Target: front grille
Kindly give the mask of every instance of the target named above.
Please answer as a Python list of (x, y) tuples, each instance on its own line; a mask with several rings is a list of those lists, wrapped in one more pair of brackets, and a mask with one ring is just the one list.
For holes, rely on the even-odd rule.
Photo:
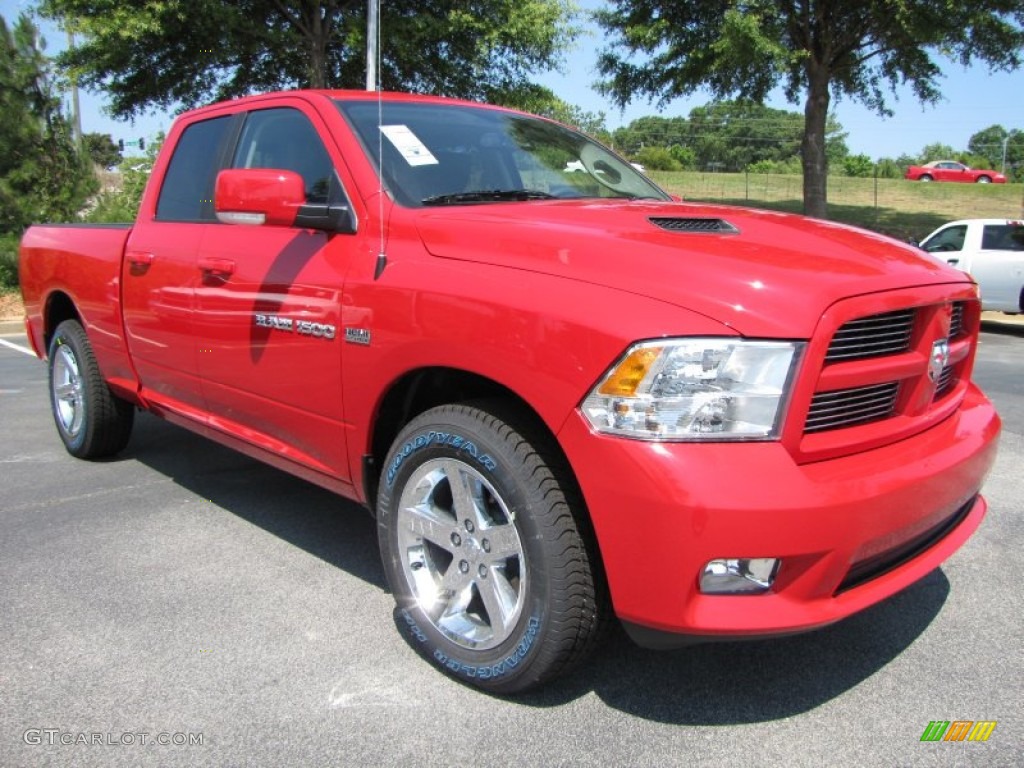
[(648, 220), (657, 226), (670, 231), (694, 233), (712, 233), (739, 234), (739, 229), (721, 218), (695, 217), (683, 218), (675, 217), (652, 217)]
[(964, 328), (963, 322), (964, 314), (964, 302), (955, 302), (952, 307), (952, 314), (949, 335), (949, 339), (952, 340), (962, 335)]
[[(926, 429), (952, 413), (962, 399), (970, 375), (980, 307), (965, 285), (952, 296), (946, 286), (907, 288), (880, 298), (865, 296), (842, 301), (823, 320), (820, 339), (814, 338), (809, 356), (813, 386), (805, 389), (807, 399), (795, 400), (801, 434), (798, 451), (801, 462), (830, 458), (898, 441)], [(942, 371), (933, 368), (936, 355), (949, 353)], [(937, 341), (949, 343), (944, 351)]]
[(954, 386), (956, 382), (955, 371), (952, 366), (946, 366), (942, 371), (936, 382), (936, 388), (934, 396), (934, 400), (938, 400), (950, 391)]
[(881, 576), (918, 556), (947, 536), (967, 517), (974, 506), (977, 497), (973, 497), (941, 522), (902, 545), (860, 561), (854, 564), (833, 594), (838, 595)]
[(849, 321), (839, 328), (832, 340), (825, 358), (826, 363), (864, 359), (905, 352), (909, 349), (915, 316), (913, 308), (870, 316)]
[[(935, 391), (933, 400), (937, 401), (943, 397), (955, 387), (957, 380), (954, 366), (945, 366), (935, 383)], [(951, 343), (964, 334), (964, 302), (955, 302), (952, 306), (952, 311), (948, 339)]]
[(805, 432), (810, 433), (864, 424), (887, 418), (892, 415), (899, 389), (897, 381), (882, 384), (818, 393), (813, 398), (805, 424)]

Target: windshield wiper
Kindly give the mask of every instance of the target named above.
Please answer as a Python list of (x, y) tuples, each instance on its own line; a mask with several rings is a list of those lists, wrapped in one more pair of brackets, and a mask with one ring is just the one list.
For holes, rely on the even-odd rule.
[(446, 205), (464, 203), (517, 201), (523, 201), (545, 199), (557, 199), (557, 196), (543, 191), (524, 189), (516, 189), (514, 190), (480, 190), (446, 194), (427, 197), (420, 202), (425, 205)]

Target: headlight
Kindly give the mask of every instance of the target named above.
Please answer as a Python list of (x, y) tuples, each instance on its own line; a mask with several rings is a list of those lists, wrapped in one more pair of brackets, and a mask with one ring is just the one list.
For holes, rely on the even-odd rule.
[(752, 341), (724, 338), (685, 338), (636, 343), (585, 398), (580, 410), (596, 431), (651, 440), (765, 440), (777, 438), (788, 396), (789, 384), (804, 346), (803, 342)]

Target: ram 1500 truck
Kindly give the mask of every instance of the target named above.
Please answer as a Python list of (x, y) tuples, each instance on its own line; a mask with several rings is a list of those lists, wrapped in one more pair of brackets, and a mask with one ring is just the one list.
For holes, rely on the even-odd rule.
[(96, 459), (127, 447), (135, 409), (143, 409), (334, 491), (373, 510), (398, 624), (423, 656), (453, 676), (496, 693), (522, 691), (564, 671), (582, 659), (614, 615), (643, 646), (669, 647), (696, 640), (782, 635), (828, 625), (885, 599), (931, 572), (971, 536), (987, 511), (979, 490), (995, 456), (1000, 421), (971, 378), (980, 323), (977, 287), (968, 276), (911, 247), (865, 231), (781, 213), (687, 203), (672, 198), (620, 157), (576, 131), (528, 114), (436, 97), (301, 90), (242, 99), (188, 112), (175, 120), (132, 226), (33, 226), (23, 240), (20, 268), (30, 342), (49, 365), (49, 389), (58, 434), (73, 456)]

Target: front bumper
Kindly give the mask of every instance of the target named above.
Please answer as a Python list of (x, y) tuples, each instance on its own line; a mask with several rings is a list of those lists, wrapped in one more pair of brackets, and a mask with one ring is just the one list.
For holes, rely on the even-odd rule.
[[(788, 634), (827, 625), (866, 608), (907, 587), (936, 568), (968, 539), (983, 519), (987, 507), (978, 492), (995, 459), (1000, 421), (989, 400), (971, 383), (958, 411), (932, 428), (894, 444), (830, 460), (798, 465), (780, 443), (655, 443), (608, 437), (593, 433), (577, 413), (558, 435), (580, 482), (594, 524), (617, 616), (630, 627), (689, 636), (738, 637)], [(699, 592), (698, 581), (705, 564), (714, 558), (777, 557), (783, 561), (772, 589), (760, 595), (710, 595)], [(646, 635), (648, 645), (664, 645), (649, 632), (634, 631), (634, 637)]]

